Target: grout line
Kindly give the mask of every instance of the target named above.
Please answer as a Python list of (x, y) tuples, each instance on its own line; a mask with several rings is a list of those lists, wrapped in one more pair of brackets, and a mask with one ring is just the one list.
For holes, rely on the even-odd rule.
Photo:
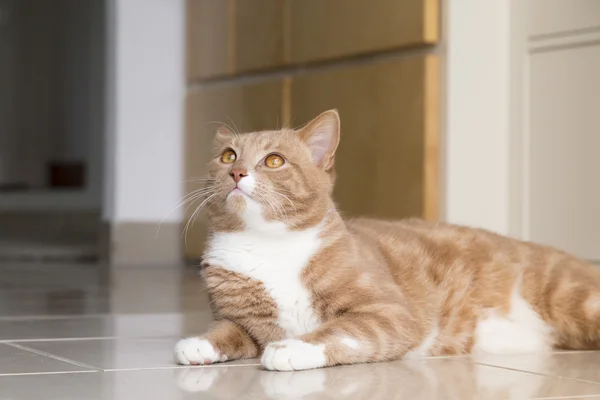
[(89, 371), (65, 371), (45, 372), (41, 372), (19, 373), (2, 373), (0, 374), (0, 378), (4, 377), (19, 376), (43, 375), (54, 375), (73, 374), (96, 373), (102, 371), (91, 370)]
[(600, 385), (600, 382), (591, 381), (583, 379), (563, 376), (557, 375), (551, 375), (538, 372), (507, 367), (479, 362), (475, 362), (476, 364), (493, 368), (508, 370), (518, 372), (536, 375), (546, 377), (548, 378), (568, 380), (583, 383), (598, 385)]
[[(42, 338), (20, 339), (6, 339), (0, 340), (0, 344), (20, 343), (37, 342), (51, 342), (74, 341), (101, 340), (129, 339), (147, 339), (151, 337), (127, 337), (105, 336), (102, 337), (90, 337), (56, 338)], [(166, 337), (156, 337), (159, 338), (168, 338)]]
[[(27, 321), (39, 321), (50, 320), (73, 319), (90, 319), (102, 317), (111, 317), (111, 314), (105, 314), (99, 313), (97, 314), (88, 314), (78, 315), (74, 314), (70, 315), (69, 314), (63, 315), (53, 315), (49, 316), (41, 315), (14, 316), (6, 316), (0, 317), (0, 322)], [(145, 315), (143, 314), (131, 314), (134, 315)], [(154, 314), (148, 314), (151, 315), (156, 315)]]
[(105, 313), (79, 314), (68, 314), (46, 315), (36, 315), (10, 316), (0, 316), (0, 322), (6, 322), (25, 321), (29, 322), (51, 320), (63, 320), (88, 319), (103, 318), (126, 317), (152, 317), (175, 316), (192, 316), (203, 315), (209, 313), (209, 310), (199, 310), (197, 311), (193, 311), (187, 312), (179, 311), (155, 313), (115, 313), (117, 314)]
[(558, 400), (581, 399), (596, 398), (600, 398), (600, 394), (598, 395), (572, 395), (568, 396), (550, 397), (538, 397), (530, 398), (530, 400)]
[(261, 363), (241, 364), (214, 363), (214, 364), (198, 366), (184, 366), (178, 365), (168, 366), (150, 367), (128, 368), (120, 368), (104, 369), (103, 372), (135, 371), (158, 370), (168, 370), (191, 369), (199, 369), (222, 368), (254, 367), (261, 366)]
[(102, 371), (102, 368), (97, 367), (67, 358), (59, 356), (39, 350), (24, 346), (13, 343), (3, 343), (9, 346), (33, 353), (51, 358), (57, 360), (81, 367), (97, 371)]
[(185, 334), (181, 335), (170, 335), (148, 336), (111, 336), (89, 337), (77, 337), (55, 338), (42, 338), (20, 339), (6, 339), (0, 340), (0, 344), (20, 343), (41, 342), (54, 342), (77, 341), (107, 340), (162, 340), (169, 339), (178, 340), (185, 336)]

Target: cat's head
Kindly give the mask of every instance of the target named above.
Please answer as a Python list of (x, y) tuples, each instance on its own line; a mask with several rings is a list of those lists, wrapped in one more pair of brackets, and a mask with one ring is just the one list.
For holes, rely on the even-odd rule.
[(220, 128), (215, 136), (213, 156), (209, 164), (208, 194), (213, 196), (209, 202), (208, 209), (213, 229), (220, 230), (265, 229), (284, 226), (291, 229), (302, 229), (318, 224), (331, 207), (331, 195), (334, 178), (334, 154), (340, 140), (340, 122), (337, 110), (331, 110), (323, 113), (299, 130), (286, 129), (238, 134), (226, 128)]

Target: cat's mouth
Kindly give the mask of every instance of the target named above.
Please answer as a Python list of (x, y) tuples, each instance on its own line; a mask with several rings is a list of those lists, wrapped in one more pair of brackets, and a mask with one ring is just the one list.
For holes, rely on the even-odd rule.
[(238, 186), (235, 186), (230, 192), (228, 196), (228, 197), (237, 196), (242, 196), (249, 197), (247, 193), (242, 189)]

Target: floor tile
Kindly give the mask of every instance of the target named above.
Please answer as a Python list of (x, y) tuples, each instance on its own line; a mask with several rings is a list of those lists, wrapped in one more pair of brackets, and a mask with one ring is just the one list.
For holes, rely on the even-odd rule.
[(474, 359), (478, 362), (485, 364), (533, 372), (544, 375), (576, 379), (592, 382), (600, 384), (600, 351), (590, 351), (588, 352), (566, 352), (554, 353), (543, 355), (521, 355), (505, 356), (483, 355), (475, 356)]
[[(89, 368), (84, 367), (42, 355), (5, 344), (0, 344), (0, 375), (5, 374), (22, 374), (69, 372), (78, 371), (87, 371)], [(2, 390), (0, 390), (0, 398), (2, 398)]]
[(201, 313), (179, 314), (175, 313), (167, 314), (111, 315), (88, 316), (59, 318), (37, 318), (33, 319), (21, 318), (0, 319), (0, 341), (16, 341), (40, 339), (90, 338), (105, 337), (145, 337), (178, 336), (203, 333), (207, 328), (212, 318), (210, 312), (199, 312)]
[(390, 363), (370, 364), (294, 372), (275, 372), (265, 371), (255, 366), (232, 366), (124, 371), (82, 374), (23, 376), (0, 377), (3, 397), (22, 400), (44, 399), (128, 399), (160, 400), (195, 399), (345, 399), (353, 400), (364, 399), (377, 400), (400, 399), (428, 400), (437, 399), (473, 399), (490, 400), (523, 399), (554, 396), (574, 397), (600, 395), (600, 385), (547, 377), (508, 370), (477, 365), (466, 360), (430, 359)]
[(600, 399), (600, 395), (596, 395), (598, 396), (591, 396), (563, 397), (552, 397), (534, 398), (530, 400), (596, 400)]
[(205, 285), (195, 269), (175, 265), (163, 268), (112, 268), (106, 264), (57, 264), (25, 263), (5, 263), (0, 261), (0, 316), (30, 316), (34, 315), (47, 316), (102, 314), (184, 313), (209, 311), (208, 298)]
[[(70, 359), (105, 370), (124, 369), (131, 369), (172, 368), (179, 367), (174, 363), (173, 350), (178, 338), (165, 338), (143, 339), (116, 339), (94, 340), (29, 342), (24, 343), (27, 347), (62, 357)], [(223, 365), (238, 365), (257, 364), (257, 361), (242, 360), (229, 362)]]

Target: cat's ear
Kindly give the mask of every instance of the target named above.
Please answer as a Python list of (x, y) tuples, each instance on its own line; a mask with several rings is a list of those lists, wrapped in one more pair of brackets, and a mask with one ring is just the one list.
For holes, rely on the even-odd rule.
[(298, 131), (299, 136), (307, 145), (311, 151), (312, 157), (315, 164), (325, 170), (330, 170), (333, 166), (334, 155), (340, 140), (340, 119), (337, 110), (333, 109), (322, 113)]
[(233, 137), (233, 132), (229, 128), (224, 125), (221, 125), (221, 126), (217, 128), (217, 132), (216, 136), (219, 138), (230, 138), (232, 135)]
[(233, 133), (230, 128), (227, 127), (223, 125), (218, 128), (217, 129), (215, 136), (215, 140), (217, 141), (230, 140), (233, 135)]

